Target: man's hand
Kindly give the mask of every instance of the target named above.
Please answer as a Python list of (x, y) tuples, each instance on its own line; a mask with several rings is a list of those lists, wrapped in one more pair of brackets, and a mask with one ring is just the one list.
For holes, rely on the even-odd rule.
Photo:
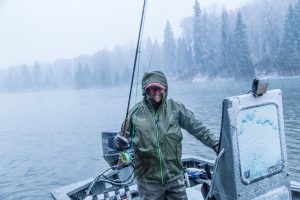
[(120, 133), (117, 134), (114, 138), (113, 143), (116, 149), (116, 150), (121, 151), (122, 151), (126, 150), (130, 148), (130, 142), (126, 137), (122, 135), (121, 131)]

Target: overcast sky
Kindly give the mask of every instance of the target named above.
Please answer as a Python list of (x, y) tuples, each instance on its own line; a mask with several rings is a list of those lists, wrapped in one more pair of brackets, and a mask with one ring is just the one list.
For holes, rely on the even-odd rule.
[[(64, 58), (73, 58), (82, 54), (92, 54), (104, 48), (110, 49), (114, 46), (118, 44), (122, 45), (136, 40), (142, 7), (143, 0), (0, 0), (0, 69), (8, 68), (9, 66), (21, 64), (31, 64), (36, 60), (43, 62), (51, 62), (57, 59)], [(164, 26), (167, 19), (169, 19), (176, 35), (180, 35), (179, 21), (184, 17), (192, 15), (195, 0), (147, 0), (147, 9), (144, 33), (144, 38), (148, 37), (161, 39), (163, 34)], [(224, 6), (228, 9), (236, 9), (250, 0), (199, 0), (202, 9), (212, 7), (214, 4), (220, 7)]]

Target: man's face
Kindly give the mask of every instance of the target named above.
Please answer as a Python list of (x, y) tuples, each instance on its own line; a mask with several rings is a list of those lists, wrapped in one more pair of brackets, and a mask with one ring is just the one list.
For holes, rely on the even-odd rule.
[(148, 90), (146, 90), (148, 95), (152, 98), (155, 103), (160, 103), (162, 101), (163, 95), (165, 92), (165, 88), (160, 87), (156, 86), (151, 86), (146, 89)]

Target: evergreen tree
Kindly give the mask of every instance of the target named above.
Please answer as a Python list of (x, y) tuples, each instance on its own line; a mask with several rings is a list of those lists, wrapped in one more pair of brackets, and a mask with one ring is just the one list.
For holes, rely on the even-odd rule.
[(31, 75), (28, 69), (27, 65), (22, 65), (21, 68), (20, 80), (20, 84), (21, 84), (19, 89), (24, 90), (29, 89), (32, 85), (32, 80)]
[[(103, 50), (98, 53), (97, 52), (95, 65), (93, 69), (92, 80), (94, 86), (98, 87), (110, 85), (111, 81), (111, 73), (107, 71), (110, 71), (112, 60), (111, 56), (109, 52), (105, 50)], [(117, 58), (116, 58), (114, 59), (119, 59)]]
[(33, 69), (32, 84), (34, 88), (36, 88), (40, 89), (42, 84), (42, 75), (40, 66), (38, 62), (36, 60), (33, 67)]
[(278, 64), (278, 69), (280, 70), (280, 74), (285, 75), (291, 75), (298, 74), (300, 71), (300, 54), (298, 42), (300, 42), (297, 31), (298, 27), (296, 27), (297, 25), (297, 15), (300, 15), (299, 14), (295, 12), (295, 11), (291, 4), (289, 7), (287, 16), (284, 25), (284, 32), (281, 44), (277, 62)]
[(103, 68), (105, 69), (101, 69), (100, 74), (101, 85), (107, 87), (107, 86), (111, 86), (112, 84), (112, 73), (110, 69), (108, 68)]
[(13, 91), (17, 90), (16, 78), (16, 74), (15, 73), (12, 69), (12, 68), (8, 70), (7, 75), (7, 76), (4, 81), (4, 86), (7, 90), (8, 91)]
[(73, 77), (69, 69), (67, 68), (65, 68), (63, 72), (63, 83), (66, 88), (70, 88), (74, 87), (74, 82)]
[(252, 5), (248, 5), (243, 8), (243, 19), (249, 22), (247, 26), (247, 30), (251, 55), (252, 60), (255, 66), (257, 72), (261, 75), (268, 73), (276, 73), (274, 65), (277, 57), (280, 43), (280, 35), (282, 31), (283, 27), (284, 15), (288, 6), (286, 4), (287, 1), (277, 0), (265, 0), (263, 1), (257, 1)]
[(87, 64), (83, 65), (82, 64), (80, 61), (75, 72), (75, 83), (77, 88), (80, 89), (88, 88), (91, 84), (91, 76), (90, 71)]
[[(193, 43), (193, 39), (194, 21), (193, 17), (186, 17), (188, 18), (184, 18), (181, 22), (182, 33), (182, 37), (178, 40), (179, 45), (178, 43), (177, 52), (177, 63), (178, 67), (185, 67), (179, 71), (183, 71), (183, 74), (181, 74), (182, 78), (187, 78), (190, 76), (195, 75), (196, 70), (194, 66), (193, 49), (194, 48)], [(185, 65), (180, 66), (180, 62), (181, 58), (179, 57), (182, 57), (183, 62), (181, 63)]]
[(219, 18), (216, 13), (216, 11), (213, 7), (210, 13), (205, 10), (202, 12), (201, 17), (201, 28), (200, 32), (201, 38), (200, 37), (201, 43), (200, 41), (202, 51), (200, 61), (200, 65), (196, 66), (198, 67), (197, 72), (199, 72), (203, 75), (207, 75), (211, 77), (213, 77), (217, 76), (220, 71), (219, 59), (219, 55), (220, 37), (219, 31), (220, 29), (220, 22)]
[(100, 87), (102, 86), (102, 82), (101, 75), (103, 66), (101, 65), (96, 65), (93, 67), (92, 78), (92, 85), (96, 87)]
[(196, 0), (195, 1), (194, 8), (193, 27), (193, 53), (195, 68), (196, 66), (201, 73), (201, 64), (203, 53), (203, 42), (201, 34), (201, 11), (199, 2)]
[(248, 78), (253, 79), (254, 77), (254, 69), (250, 55), (250, 52), (247, 39), (246, 30), (246, 26), (243, 21), (242, 18), (242, 13), (238, 12), (236, 20), (235, 28), (233, 32), (232, 39), (232, 48), (231, 52), (233, 64), (232, 62), (233, 72), (233, 74), (236, 79), (243, 79)]
[(164, 62), (164, 66), (166, 70), (167, 74), (169, 72), (174, 75), (175, 73), (175, 63), (176, 47), (176, 43), (174, 37), (173, 31), (171, 27), (171, 25), (169, 21), (167, 21), (165, 26), (164, 35), (163, 48)]
[(121, 82), (124, 83), (130, 83), (131, 79), (131, 72), (128, 66), (127, 65), (122, 69)]
[(278, 15), (274, 9), (276, 2), (271, 1), (267, 1), (262, 4), (266, 7), (261, 11), (261, 15), (259, 20), (257, 23), (258, 28), (258, 33), (256, 33), (256, 40), (252, 46), (252, 52), (254, 52), (256, 63), (256, 69), (261, 73), (276, 73), (276, 69), (274, 67), (276, 60), (276, 56), (278, 53), (280, 41), (280, 24), (278, 19)]
[(193, 62), (192, 56), (192, 52), (190, 47), (189, 46), (189, 45), (184, 38), (179, 38), (177, 42), (176, 57), (176, 70), (177, 74), (179, 74), (183, 75), (189, 73), (190, 66), (192, 66), (193, 65), (192, 60)]
[[(162, 49), (161, 45), (158, 44), (157, 40), (153, 40), (155, 41), (153, 42), (149, 39), (148, 39), (146, 44), (145, 53), (142, 55), (146, 55), (144, 60), (145, 62), (144, 67), (145, 71), (157, 70), (155, 69), (160, 68), (164, 68), (163, 66), (164, 64), (162, 60), (163, 56), (162, 55)], [(154, 69), (149, 69), (152, 68)]]
[(47, 73), (45, 75), (42, 86), (44, 90), (45, 89), (57, 89), (58, 85), (57, 83), (55, 74), (53, 70), (52, 66), (49, 66)]
[(231, 58), (231, 51), (230, 47), (231, 41), (229, 28), (228, 19), (228, 15), (226, 10), (224, 9), (221, 16), (222, 20), (221, 25), (221, 55), (220, 62), (221, 68), (219, 72), (219, 75), (224, 76), (230, 76), (232, 73), (231, 65), (232, 67)]
[(152, 61), (151, 63), (154, 64), (150, 66), (157, 66), (158, 68), (162, 68), (163, 64), (163, 60), (162, 53), (160, 53), (164, 50), (162, 50), (162, 46), (159, 44), (157, 40), (155, 40), (153, 46)]
[[(147, 67), (152, 65), (154, 49), (153, 50), (154, 45), (151, 39), (149, 38), (148, 37), (145, 43), (147, 44), (143, 45), (146, 47), (142, 50), (144, 51), (142, 58), (143, 57), (144, 64), (143, 67), (144, 65), (147, 69)], [(140, 64), (139, 66), (141, 66)]]

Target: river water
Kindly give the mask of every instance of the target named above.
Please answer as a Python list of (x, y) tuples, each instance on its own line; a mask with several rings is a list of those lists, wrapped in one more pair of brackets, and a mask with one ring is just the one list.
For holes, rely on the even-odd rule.
[[(127, 104), (128, 88), (116, 88), (81, 90), (67, 90), (5, 94), (0, 94), (0, 199), (51, 199), (50, 191), (68, 184), (98, 175), (101, 171), (106, 169), (108, 165), (102, 157), (101, 131), (118, 131), (125, 114)], [(191, 110), (218, 136), (220, 130), (222, 101), (226, 97), (248, 93), (251, 87), (251, 83), (227, 81), (215, 81), (190, 84), (186, 83), (171, 83), (169, 89), (169, 97), (182, 102)], [(269, 89), (282, 89), (285, 124), (285, 129), (287, 140), (289, 169), (293, 179), (300, 182), (300, 102), (300, 78), (291, 78), (287, 79), (269, 80)], [(214, 153), (185, 132), (183, 143), (183, 153), (203, 156), (214, 159)], [(140, 98), (141, 89), (137, 88), (138, 95), (133, 95), (132, 102), (137, 102)]]

